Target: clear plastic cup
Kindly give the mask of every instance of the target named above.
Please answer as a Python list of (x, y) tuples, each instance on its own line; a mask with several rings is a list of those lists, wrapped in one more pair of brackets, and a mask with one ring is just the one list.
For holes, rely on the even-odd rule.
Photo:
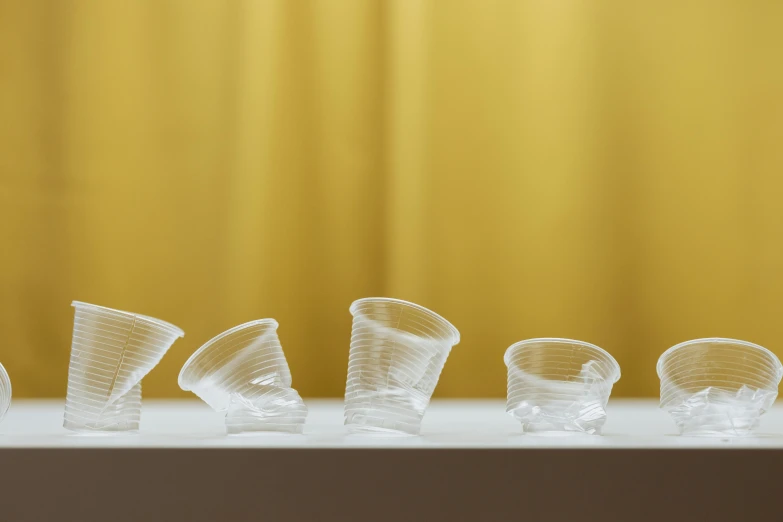
[(508, 370), (508, 381), (507, 412), (521, 422), (524, 433), (600, 434), (606, 419), (606, 407), (613, 385), (621, 377), (620, 366), (608, 352), (592, 344), (576, 340), (552, 338), (542, 338), (522, 341), (510, 346), (505, 353), (504, 360)]
[(0, 364), (0, 421), (2, 421), (10, 406), (12, 393), (11, 382), (8, 374), (2, 364)]
[(746, 341), (722, 338), (708, 338), (688, 341), (677, 345), (664, 352), (658, 360), (657, 371), (661, 384), (661, 407), (670, 413), (681, 434), (686, 435), (729, 436), (748, 436), (758, 426), (761, 415), (772, 406), (778, 392), (778, 385), (783, 375), (783, 367), (779, 359), (768, 349)]
[(420, 424), (451, 348), (459, 342), (460, 335), (457, 329), (441, 316), (421, 306), (401, 300), (385, 298), (367, 298), (355, 301), (350, 308), (353, 318), (353, 323), (345, 398), (345, 424), (353, 432), (393, 435), (418, 435)]
[(240, 325), (218, 335), (199, 348), (187, 361), (180, 372), (178, 382), (183, 390), (192, 391), (216, 411), (226, 413), (226, 427), (229, 434), (264, 432), (301, 433), (307, 414), (307, 408), (296, 390), (292, 389), (292, 377), (277, 334), (278, 323), (273, 319), (262, 319)]
[(155, 367), (171, 346), (184, 332), (175, 326), (160, 320), (141, 315), (74, 301), (75, 315), (64, 420), (64, 427), (73, 431), (88, 432), (125, 432), (138, 430), (141, 406), (141, 380)]

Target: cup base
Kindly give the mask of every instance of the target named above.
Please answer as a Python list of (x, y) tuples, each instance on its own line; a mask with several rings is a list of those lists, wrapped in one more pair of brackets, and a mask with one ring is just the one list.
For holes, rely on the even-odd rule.
[(71, 435), (83, 437), (108, 437), (124, 435), (137, 435), (139, 431), (138, 427), (126, 429), (111, 429), (89, 428), (81, 426), (68, 425), (67, 423), (62, 426), (71, 432)]
[(307, 414), (307, 408), (298, 393), (293, 388), (281, 388), (274, 386), (257, 386), (253, 390), (257, 395), (251, 398), (240, 394), (232, 394), (230, 400), (225, 419), (227, 433), (231, 435), (245, 433), (273, 433), (296, 434), (302, 433)]
[(736, 438), (751, 437), (755, 436), (754, 430), (749, 429), (739, 430), (735, 429), (719, 430), (700, 430), (685, 431), (681, 431), (680, 435), (684, 437), (694, 437), (717, 438)]
[[(420, 416), (408, 414), (404, 415), (400, 412), (391, 412), (377, 409), (368, 411), (364, 410), (358, 411), (352, 409), (345, 412), (345, 425), (350, 432), (358, 434), (381, 436), (414, 436), (419, 435), (420, 429)], [(415, 418), (418, 422), (412, 422)]]
[(236, 431), (227, 431), (227, 435), (233, 438), (240, 438), (245, 437), (250, 438), (254, 437), (263, 438), (267, 437), (271, 438), (278, 437), (287, 437), (293, 435), (298, 435), (304, 433), (301, 426), (295, 429), (286, 430), (270, 429), (263, 430), (259, 429)]
[(752, 437), (754, 429), (758, 427), (762, 415), (771, 405), (777, 395), (776, 391), (752, 389), (744, 386), (735, 392), (714, 388), (706, 388), (683, 399), (679, 403), (665, 405), (676, 424), (681, 435), (688, 436), (729, 437)]
[(507, 413), (519, 421), (522, 425), (523, 432), (527, 434), (534, 434), (549, 435), (554, 433), (568, 435), (600, 435), (606, 419), (605, 405), (608, 398), (594, 398), (575, 401), (523, 401), (510, 403), (507, 408)]
[(299, 434), (303, 433), (303, 429), (304, 421), (300, 423), (292, 424), (276, 424), (269, 422), (265, 423), (259, 422), (252, 424), (243, 424), (239, 425), (235, 424), (227, 423), (226, 428), (227, 435), (261, 435), (282, 435)]
[(355, 424), (346, 424), (346, 429), (349, 434), (371, 437), (386, 438), (400, 438), (417, 436), (418, 434), (410, 433), (403, 431), (369, 425)]
[(523, 434), (531, 436), (554, 437), (573, 437), (596, 436), (601, 436), (601, 429), (594, 429), (589, 431), (569, 429), (570, 428), (554, 428), (551, 426), (539, 427), (523, 424), (522, 429)]

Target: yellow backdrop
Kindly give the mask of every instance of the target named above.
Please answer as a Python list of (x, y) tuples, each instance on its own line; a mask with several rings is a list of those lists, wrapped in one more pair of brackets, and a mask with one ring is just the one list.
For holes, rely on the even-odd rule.
[(698, 336), (730, 336), (755, 341), (783, 355), (783, 30), (783, 2), (371, 1), (0, 1), (0, 359), (12, 376), (16, 396), (63, 396), (65, 391), (74, 299), (152, 315), (181, 326), (187, 332), (144, 382), (145, 396), (181, 396), (175, 377), (188, 354), (221, 330), (255, 318), (276, 317), (297, 388), (306, 396), (340, 396), (343, 392), (350, 332), (349, 302), (362, 296), (383, 295), (415, 301), (443, 314), (462, 331), (462, 343), (452, 351), (436, 396), (502, 396), (505, 392), (504, 349), (514, 341), (537, 336), (573, 337), (599, 344), (614, 354), (624, 368), (617, 395), (656, 395), (655, 360), (669, 345)]

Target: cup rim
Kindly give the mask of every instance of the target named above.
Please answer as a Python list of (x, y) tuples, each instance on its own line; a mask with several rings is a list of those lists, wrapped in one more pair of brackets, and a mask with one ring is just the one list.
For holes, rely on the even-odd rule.
[(70, 305), (77, 309), (88, 308), (104, 312), (110, 312), (133, 318), (142, 320), (171, 331), (177, 334), (178, 338), (184, 337), (184, 331), (180, 328), (173, 324), (150, 316), (111, 308), (75, 300)]
[(504, 355), (504, 362), (508, 368), (510, 361), (510, 354), (513, 349), (529, 344), (541, 343), (545, 342), (550, 343), (575, 344), (596, 350), (607, 358), (616, 371), (616, 377), (613, 382), (617, 382), (621, 376), (621, 367), (614, 357), (606, 350), (594, 344), (584, 341), (574, 339), (550, 337), (544, 337), (542, 338), (533, 338), (519, 341), (508, 347)]
[(756, 349), (770, 356), (777, 369), (779, 375), (783, 370), (783, 365), (775, 354), (770, 350), (760, 345), (747, 341), (737, 339), (722, 337), (710, 337), (694, 339), (682, 342), (671, 347), (661, 354), (656, 365), (656, 370), (659, 380), (662, 376), (663, 362), (667, 358), (675, 351), (696, 344), (712, 343), (729, 344), (736, 344)]
[(452, 346), (459, 344), (461, 337), (460, 333), (454, 325), (442, 316), (431, 310), (421, 305), (408, 301), (396, 298), (378, 297), (367, 297), (356, 300), (350, 305), (349, 310), (352, 315), (355, 315), (357, 309), (361, 304), (368, 303), (392, 303), (410, 307), (428, 315), (433, 319), (443, 324), (451, 333), (454, 340)]
[(178, 377), (178, 384), (183, 391), (191, 391), (191, 389), (184, 384), (185, 373), (190, 369), (191, 364), (215, 343), (220, 340), (236, 332), (249, 327), (265, 324), (272, 326), (276, 331), (280, 324), (274, 319), (268, 318), (251, 321), (235, 326), (218, 334), (206, 342), (194, 352), (187, 360), (182, 367)]

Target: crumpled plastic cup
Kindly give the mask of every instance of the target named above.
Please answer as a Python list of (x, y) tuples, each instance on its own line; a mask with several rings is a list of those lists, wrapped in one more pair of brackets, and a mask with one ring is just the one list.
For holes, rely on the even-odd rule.
[(10, 378), (4, 367), (0, 363), (0, 420), (1, 422), (10, 407), (12, 391)]
[(292, 377), (277, 334), (278, 323), (273, 319), (262, 319), (240, 325), (220, 334), (206, 343), (191, 356), (180, 371), (178, 382), (183, 390), (192, 391), (216, 411), (226, 413), (226, 430), (230, 434), (266, 432), (302, 433), (307, 414), (307, 408), (296, 390), (292, 389)]
[(345, 398), (345, 423), (351, 431), (383, 435), (417, 435), (420, 431), (420, 424), (451, 348), (459, 342), (460, 335), (457, 329), (441, 316), (421, 306), (401, 300), (385, 298), (367, 298), (355, 301), (350, 308), (353, 318), (353, 323)]
[(505, 353), (504, 360), (508, 370), (508, 380), (507, 413), (521, 422), (524, 433), (599, 434), (606, 420), (606, 407), (613, 385), (621, 377), (620, 366), (609, 353), (595, 345), (581, 341), (553, 338), (542, 338), (522, 341), (510, 346)]
[(141, 381), (158, 363), (176, 340), (185, 334), (182, 330), (172, 324), (150, 317), (80, 302), (74, 300), (75, 316), (64, 420), (64, 427), (70, 430), (82, 432), (125, 432), (138, 430), (141, 410)]
[(661, 385), (661, 407), (670, 413), (681, 434), (730, 437), (751, 435), (759, 423), (761, 415), (771, 407), (777, 395), (779, 382), (783, 376), (783, 367), (779, 359), (768, 349), (746, 341), (722, 338), (708, 338), (688, 341), (677, 345), (664, 352), (658, 360), (657, 371)]

